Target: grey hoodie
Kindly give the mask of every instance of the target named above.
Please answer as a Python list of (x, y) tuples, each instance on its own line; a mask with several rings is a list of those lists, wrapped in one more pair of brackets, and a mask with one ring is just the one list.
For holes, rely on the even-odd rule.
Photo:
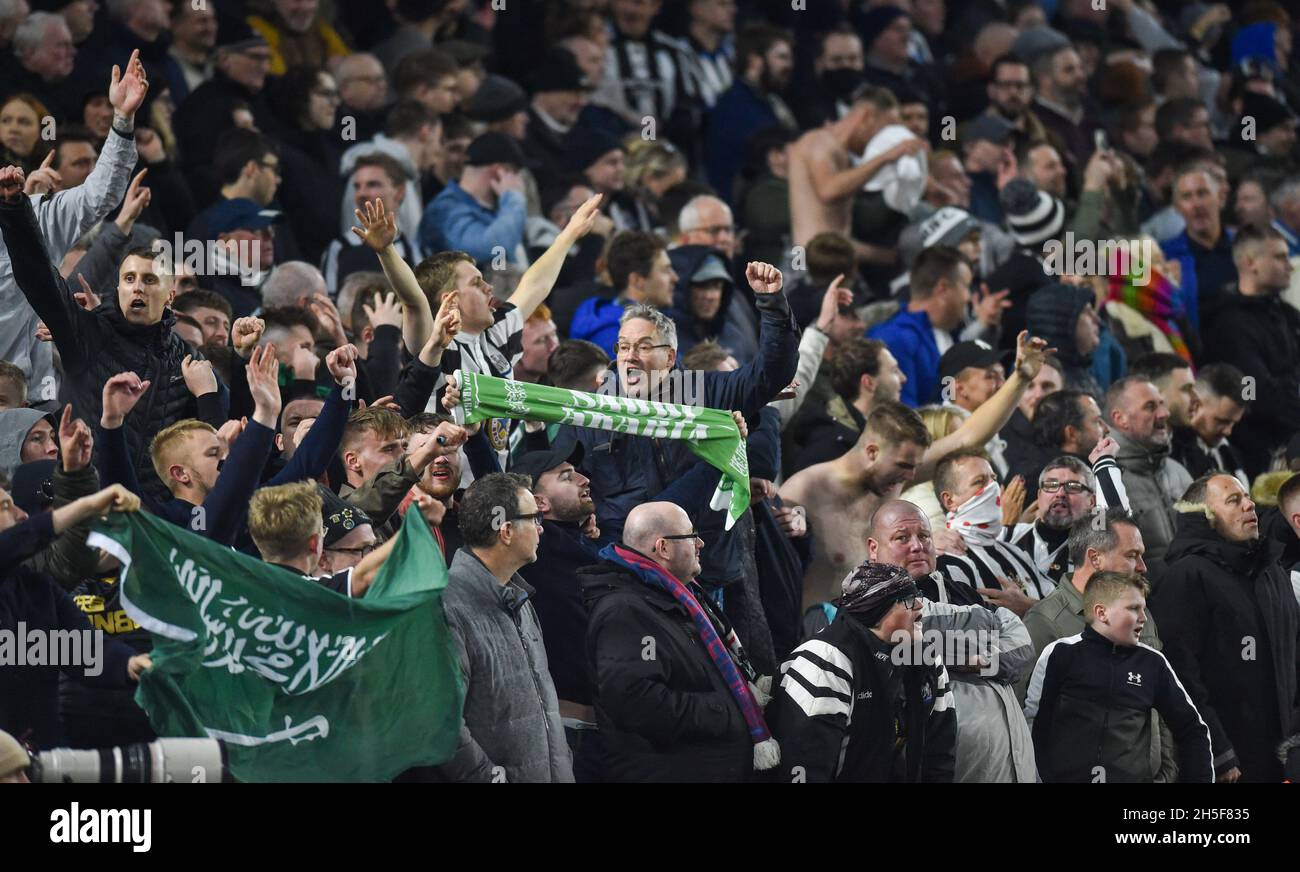
[(21, 464), (21, 447), (28, 433), (38, 421), (49, 418), (54, 426), (53, 417), (37, 409), (23, 408), (0, 410), (0, 471), (10, 475), (16, 467)]
[(1144, 560), (1148, 567), (1148, 579), (1157, 585), (1164, 574), (1166, 553), (1175, 531), (1175, 512), (1173, 507), (1193, 481), (1192, 476), (1179, 462), (1169, 457), (1169, 448), (1153, 450), (1143, 447), (1118, 430), (1112, 429), (1110, 434), (1119, 445), (1115, 458), (1122, 471), (1122, 479), (1133, 515), (1141, 532), (1145, 549)]
[(517, 573), (504, 587), (467, 547), (455, 551), (443, 600), (446, 617), (453, 634), (466, 691), (459, 746), (454, 757), (438, 769), (443, 777), (456, 781), (573, 782), (572, 762), (558, 709), (558, 699), (549, 671), (541, 630), (533, 605), (526, 599), (533, 591)]

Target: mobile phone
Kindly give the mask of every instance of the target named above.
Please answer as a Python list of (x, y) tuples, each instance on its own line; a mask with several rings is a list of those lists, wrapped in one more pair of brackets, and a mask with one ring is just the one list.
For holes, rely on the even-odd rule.
[(1094, 142), (1095, 150), (1100, 151), (1104, 151), (1108, 149), (1108, 142), (1106, 132), (1100, 129), (1094, 132)]

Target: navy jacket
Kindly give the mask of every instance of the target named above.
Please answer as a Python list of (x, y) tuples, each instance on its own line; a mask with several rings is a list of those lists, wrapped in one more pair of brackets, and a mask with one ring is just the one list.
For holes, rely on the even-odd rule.
[[(726, 585), (740, 578), (739, 539), (723, 529), (726, 513), (708, 509), (708, 503), (721, 474), (695, 457), (685, 441), (657, 439), (566, 425), (566, 430), (584, 445), (584, 471), (591, 480), (592, 495), (597, 507), (597, 520), (604, 541), (621, 541), (622, 526), (631, 509), (644, 502), (667, 499), (681, 505), (694, 519), (706, 542), (700, 581), (708, 587)], [(791, 382), (797, 369), (799, 335), (784, 294), (756, 296), (761, 316), (760, 352), (752, 361), (736, 371), (695, 373), (703, 387), (702, 406), (741, 412), (751, 427), (756, 426), (763, 407)], [(618, 388), (616, 368), (610, 375)]]

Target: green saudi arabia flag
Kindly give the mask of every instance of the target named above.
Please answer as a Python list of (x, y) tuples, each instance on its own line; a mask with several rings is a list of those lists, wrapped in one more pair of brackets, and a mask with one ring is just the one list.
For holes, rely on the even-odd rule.
[(571, 390), (504, 379), (458, 370), (456, 375), (461, 394), (460, 405), (455, 408), (457, 420), (468, 425), (492, 417), (559, 423), (657, 438), (685, 440), (694, 454), (721, 471), (723, 477), (710, 503), (712, 509), (729, 511), (725, 527), (729, 529), (750, 505), (749, 471), (744, 441), (729, 411)]
[(215, 737), (227, 743), (230, 772), (241, 781), (386, 781), (411, 766), (443, 763), (456, 751), (464, 691), (440, 599), (448, 576), (442, 555), (419, 510), (408, 512), (394, 548), (363, 599), (350, 599), (292, 572), (236, 552), (144, 512), (111, 515), (92, 532), (88, 545), (105, 549), (123, 561), (122, 600), (128, 615), (154, 635), (153, 668), (143, 675), (136, 697), (160, 737)]

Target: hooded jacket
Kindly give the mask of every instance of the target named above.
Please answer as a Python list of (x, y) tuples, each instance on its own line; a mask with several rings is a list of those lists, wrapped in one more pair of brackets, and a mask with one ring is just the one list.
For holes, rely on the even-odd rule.
[(1168, 551), (1169, 566), (1164, 580), (1152, 596), (1151, 609), (1160, 619), (1166, 654), (1211, 731), (1216, 776), (1239, 766), (1243, 781), (1280, 781), (1283, 767), (1274, 754), (1279, 741), (1297, 731), (1297, 637), (1300, 633), (1300, 614), (1288, 575), (1279, 562), (1280, 544), (1266, 539), (1247, 543), (1230, 542), (1216, 533), (1203, 513), (1193, 511), (1178, 515), (1178, 532)]
[(1173, 507), (1193, 481), (1186, 469), (1170, 456), (1170, 448), (1146, 449), (1120, 431), (1112, 429), (1109, 435), (1119, 444), (1115, 459), (1121, 469), (1121, 475), (1133, 515), (1142, 534), (1145, 551), (1144, 559), (1148, 567), (1148, 579), (1157, 586), (1163, 577), (1167, 560), (1166, 554), (1175, 532), (1175, 512)]
[(1057, 349), (1056, 355), (1065, 367), (1064, 377), (1067, 385), (1099, 395), (1102, 389), (1093, 376), (1094, 357), (1101, 346), (1086, 355), (1078, 351), (1075, 327), (1081, 313), (1095, 302), (1093, 294), (1087, 289), (1056, 282), (1040, 289), (1030, 296), (1026, 307), (1025, 324), (1031, 334), (1045, 340), (1049, 346)]
[(620, 322), (625, 306), (621, 298), (610, 298), (594, 296), (583, 301), (575, 311), (569, 326), (568, 334), (570, 338), (584, 340), (592, 342), (614, 357)]
[(452, 781), (573, 782), (572, 761), (559, 714), (557, 696), (550, 676), (540, 627), (530, 599), (534, 591), (516, 574), (504, 587), (471, 551), (463, 548), (454, 554), (442, 603), (452, 632), (466, 691), (459, 749), (450, 761), (437, 768), (442, 776)]
[(749, 321), (739, 307), (746, 305), (737, 297), (734, 283), (729, 280), (724, 282), (721, 302), (717, 313), (707, 321), (700, 319), (693, 313), (691, 305), (691, 277), (710, 256), (717, 257), (726, 265), (727, 258), (715, 248), (703, 245), (684, 245), (668, 251), (670, 262), (679, 278), (674, 290), (672, 307), (666, 312), (676, 324), (678, 336), (678, 356), (683, 355), (701, 341), (713, 339), (730, 352), (741, 365), (752, 359), (757, 352), (757, 340)]
[(21, 451), (24, 440), (33, 427), (42, 419), (48, 420), (57, 432), (57, 425), (52, 415), (37, 409), (23, 408), (0, 410), (0, 470), (11, 474), (22, 462)]
[(155, 481), (148, 443), (158, 431), (183, 418), (199, 418), (219, 427), (225, 421), (230, 396), (218, 378), (218, 392), (196, 400), (187, 387), (180, 367), (186, 354), (202, 360), (202, 356), (173, 332), (176, 316), (168, 307), (158, 323), (142, 326), (129, 323), (121, 312), (116, 292), (109, 294), (97, 309), (87, 312), (74, 301), (71, 291), (47, 257), (30, 203), (23, 197), (14, 202), (0, 202), (0, 227), (9, 250), (29, 253), (13, 261), (14, 277), (24, 295), (50, 330), (61, 357), (66, 377), (64, 389), (78, 416), (89, 421), (98, 421), (102, 411), (102, 390), (106, 380), (119, 373), (133, 370), (141, 379), (151, 381), (150, 389), (124, 422), (131, 459), (142, 481)]
[(1276, 296), (1244, 296), (1233, 287), (1223, 293), (1205, 315), (1214, 328), (1203, 331), (1204, 362), (1229, 362), (1254, 380), (1256, 402), (1250, 403), (1233, 436), (1234, 445), (1242, 453), (1247, 473), (1253, 476), (1268, 468), (1268, 452), (1289, 440), (1300, 421), (1300, 311)]
[[(624, 567), (604, 562), (578, 571), (578, 578), (590, 615), (587, 636), (587, 654), (595, 686), (595, 708), (605, 752), (603, 772), (608, 781), (728, 782), (749, 781), (753, 776), (753, 744), (742, 711), (703, 644), (688, 611), (667, 592), (651, 588)], [(695, 596), (702, 601), (708, 599), (696, 587)]]

